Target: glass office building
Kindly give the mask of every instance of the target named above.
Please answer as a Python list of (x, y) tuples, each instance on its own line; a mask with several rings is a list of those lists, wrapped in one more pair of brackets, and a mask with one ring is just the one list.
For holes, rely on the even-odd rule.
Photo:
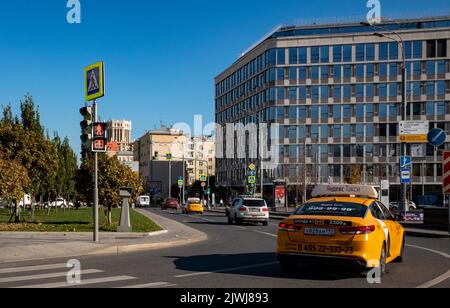
[[(407, 79), (406, 86), (407, 120), (429, 121), (431, 128), (441, 128), (450, 135), (450, 17), (390, 21), (379, 25), (399, 34), (404, 42), (404, 53), (394, 34), (357, 24), (322, 25), (280, 28), (249, 50), (215, 79), (215, 94), (216, 122), (221, 125), (228, 123), (248, 123), (261, 121), (280, 124), (280, 163), (278, 168), (264, 172), (265, 190), (269, 192), (274, 180), (286, 180), (292, 195), (304, 185), (310, 186), (322, 182), (345, 183), (353, 179), (373, 185), (380, 185), (381, 180), (389, 180), (391, 184), (391, 197), (396, 200), (400, 184), (399, 161), (401, 146), (399, 139), (399, 123), (402, 119), (402, 59), (405, 54)], [(435, 194), (442, 194), (442, 150), (450, 148), (450, 143), (441, 147), (438, 151), (426, 144), (407, 144), (408, 153), (414, 154), (413, 181), (410, 191), (412, 196)], [(235, 157), (217, 158), (217, 180), (220, 185), (234, 188), (241, 193), (245, 186), (245, 177), (249, 159), (239, 159)], [(384, 33), (385, 37), (375, 36), (375, 32)]]

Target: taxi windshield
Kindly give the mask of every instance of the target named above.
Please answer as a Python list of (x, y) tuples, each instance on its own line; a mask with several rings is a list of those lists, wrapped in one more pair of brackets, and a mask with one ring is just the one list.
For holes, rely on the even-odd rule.
[(305, 216), (309, 215), (318, 216), (338, 216), (349, 217), (364, 218), (368, 209), (367, 207), (361, 204), (342, 202), (315, 202), (303, 205), (297, 209), (294, 215)]

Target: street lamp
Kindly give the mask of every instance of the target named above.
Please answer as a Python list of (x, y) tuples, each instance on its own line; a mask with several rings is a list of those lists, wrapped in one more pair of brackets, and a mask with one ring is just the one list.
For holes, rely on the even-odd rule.
[[(376, 32), (373, 35), (379, 38), (385, 38), (397, 42), (401, 46), (402, 52), (402, 105), (403, 103), (402, 121), (406, 121), (407, 117), (407, 109), (406, 86), (406, 78), (407, 80), (406, 71), (406, 54), (405, 43), (401, 35), (398, 33), (381, 26), (371, 24), (367, 22), (363, 22), (360, 24), (367, 27), (371, 27), (375, 30), (379, 30), (387, 33), (387, 34)], [(401, 183), (401, 206), (406, 214), (407, 208), (407, 201), (406, 184)], [(407, 147), (405, 142), (401, 148), (401, 156), (407, 156)]]

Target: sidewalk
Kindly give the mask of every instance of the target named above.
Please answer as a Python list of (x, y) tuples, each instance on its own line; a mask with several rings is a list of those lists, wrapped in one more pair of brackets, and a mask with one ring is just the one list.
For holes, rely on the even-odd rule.
[[(412, 236), (420, 237), (439, 238), (450, 238), (450, 232), (444, 231), (440, 228), (436, 229), (432, 227), (421, 224), (413, 223), (401, 223), (404, 227), (407, 235)], [(283, 220), (290, 216), (290, 213), (284, 210), (282, 211), (270, 211), (270, 218), (277, 220)], [(225, 208), (212, 208), (209, 212), (221, 213), (225, 215)]]
[(182, 224), (138, 208), (138, 212), (151, 219), (157, 224), (162, 227), (163, 231), (156, 232), (148, 234), (140, 233), (100, 233), (100, 243), (92, 243), (92, 233), (33, 233), (11, 232), (0, 232), (0, 263), (36, 260), (54, 258), (70, 258), (78, 256), (85, 256), (107, 254), (114, 254), (118, 255), (123, 253), (162, 249), (172, 247), (192, 244), (207, 239), (207, 235), (201, 232)]

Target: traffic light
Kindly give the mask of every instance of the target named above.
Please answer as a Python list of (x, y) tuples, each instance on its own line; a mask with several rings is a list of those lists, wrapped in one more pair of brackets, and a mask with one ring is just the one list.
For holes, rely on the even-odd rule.
[(92, 152), (103, 153), (107, 152), (107, 123), (103, 123), (99, 122), (98, 123), (94, 123), (92, 129), (92, 140), (93, 138), (92, 147)]
[(88, 106), (80, 109), (80, 113), (83, 117), (84, 119), (80, 122), (81, 130), (82, 134), (81, 132), (82, 151), (88, 151), (91, 149), (92, 139), (92, 126), (94, 117), (93, 112), (93, 108)]

